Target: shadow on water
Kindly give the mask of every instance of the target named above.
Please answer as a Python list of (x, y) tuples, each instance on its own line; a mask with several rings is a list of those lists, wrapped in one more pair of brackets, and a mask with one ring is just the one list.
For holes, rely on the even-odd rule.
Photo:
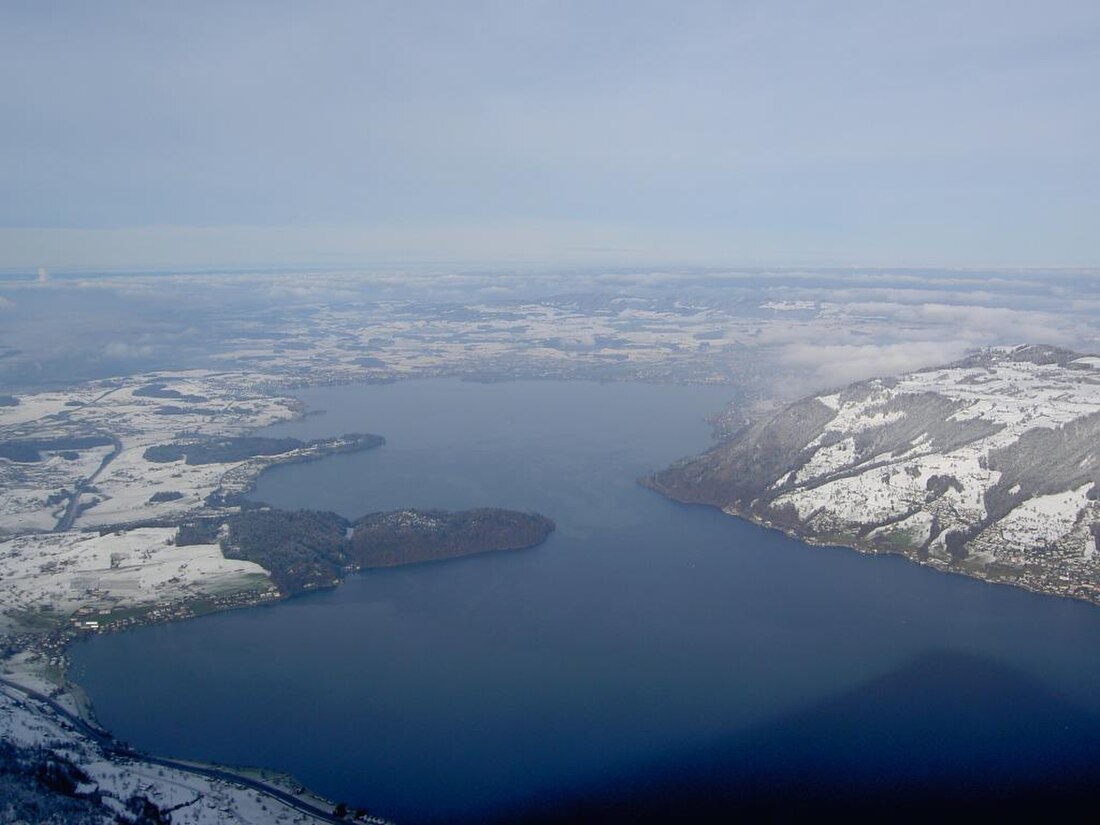
[[(1072, 813), (1092, 804), (1100, 774), (1100, 716), (1071, 705), (1023, 674), (991, 660), (968, 654), (945, 651), (925, 655), (843, 694), (710, 745), (651, 764), (562, 799), (533, 801), (503, 818), (500, 822), (548, 825), (552, 823), (726, 821), (744, 816), (752, 821), (823, 815), (914, 821), (941, 814), (995, 815), (1010, 820)], [(1034, 766), (1027, 776), (1019, 775), (1022, 756)]]

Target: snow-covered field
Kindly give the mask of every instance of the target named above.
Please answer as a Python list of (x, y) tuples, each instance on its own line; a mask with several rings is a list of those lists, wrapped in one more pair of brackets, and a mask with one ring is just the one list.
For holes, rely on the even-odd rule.
[[(97, 382), (66, 393), (52, 392), (20, 396), (18, 405), (0, 408), (0, 443), (51, 447), (38, 450), (40, 461), (0, 458), (0, 632), (63, 626), (75, 616), (132, 608), (166, 608), (204, 598), (268, 590), (270, 583), (265, 571), (253, 563), (226, 560), (217, 545), (175, 546), (175, 523), (189, 514), (212, 512), (203, 501), (227, 482), (237, 493), (276, 459), (269, 457), (195, 465), (183, 461), (153, 462), (143, 456), (149, 447), (177, 442), (182, 433), (200, 433), (206, 436), (236, 436), (297, 415), (296, 401), (263, 392), (264, 377), (246, 373), (197, 371), (158, 373)], [(141, 523), (163, 525), (127, 528)]]
[[(206, 436), (237, 435), (296, 416), (295, 401), (259, 391), (265, 376), (239, 372), (190, 371), (151, 374), (99, 382), (69, 393), (45, 393), (20, 396), (17, 406), (0, 408), (0, 441), (17, 442), (93, 435), (117, 440), (120, 451), (108, 445), (69, 450), (44, 451), (40, 462), (0, 460), (0, 536), (53, 529), (64, 515), (70, 497), (84, 484), (79, 503), (81, 509), (71, 526), (77, 529), (178, 517), (201, 506), (203, 499), (217, 488), (223, 475), (247, 462), (191, 466), (181, 462), (156, 463), (143, 459), (147, 447), (174, 442), (180, 432), (199, 432)], [(157, 502), (151, 500), (156, 493), (180, 493), (180, 497)], [(147, 394), (152, 386), (161, 396)]]
[(265, 569), (251, 562), (225, 559), (218, 544), (175, 546), (176, 528), (141, 528), (102, 535), (74, 531), (20, 536), (0, 543), (0, 602), (7, 611), (49, 611), (68, 616), (81, 609), (96, 613), (124, 607), (171, 604), (243, 590), (265, 588), (270, 585)]

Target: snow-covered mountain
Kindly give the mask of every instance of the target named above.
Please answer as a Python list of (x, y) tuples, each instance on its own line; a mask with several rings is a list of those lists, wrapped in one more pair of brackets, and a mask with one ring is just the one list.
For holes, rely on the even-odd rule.
[(1100, 501), (1100, 357), (1084, 356), (1047, 345), (986, 351), (946, 367), (857, 383), (837, 392), (807, 398), (725, 440), (701, 456), (680, 462), (648, 480), (652, 487), (676, 499), (709, 504), (814, 542), (847, 545), (866, 551), (900, 553), (932, 566), (1100, 603)]

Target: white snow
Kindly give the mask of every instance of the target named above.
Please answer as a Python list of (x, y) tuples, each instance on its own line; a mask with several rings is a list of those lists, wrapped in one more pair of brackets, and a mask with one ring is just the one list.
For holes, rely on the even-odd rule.
[[(224, 474), (239, 470), (246, 462), (206, 465), (186, 465), (183, 461), (163, 464), (146, 461), (142, 455), (147, 447), (174, 442), (179, 432), (201, 432), (205, 435), (238, 435), (296, 416), (296, 402), (289, 398), (269, 395), (257, 388), (271, 379), (256, 373), (193, 370), (173, 373), (152, 373), (90, 384), (70, 391), (24, 395), (17, 406), (0, 408), (0, 436), (14, 439), (64, 438), (75, 434), (116, 437), (124, 449), (100, 471), (100, 465), (115, 449), (111, 446), (80, 449), (75, 460), (65, 460), (57, 451), (44, 453), (40, 462), (15, 462), (0, 458), (0, 536), (54, 529), (64, 512), (67, 501), (51, 503), (47, 499), (71, 492), (94, 477), (94, 488), (81, 497), (83, 509), (73, 526), (84, 527), (119, 524), (181, 515), (200, 507), (204, 498), (218, 487)], [(203, 397), (204, 401), (134, 395), (136, 389), (155, 383), (184, 396)], [(181, 492), (182, 499), (153, 503), (148, 500), (157, 492)], [(164, 408), (174, 408), (174, 414), (164, 414)]]
[(1053, 544), (1066, 535), (1073, 529), (1081, 514), (1089, 505), (1087, 494), (1093, 485), (1089, 483), (1074, 490), (1053, 494), (1036, 496), (1021, 503), (999, 521), (999, 526), (1005, 539), (1019, 545), (1036, 546)]
[(0, 603), (8, 610), (38, 610), (46, 606), (64, 615), (80, 608), (104, 609), (152, 604), (167, 604), (204, 595), (218, 595), (238, 589), (255, 588), (268, 578), (265, 569), (251, 562), (223, 558), (219, 545), (174, 546), (175, 528), (142, 528), (100, 536), (93, 533), (73, 532), (25, 535), (0, 543)]
[(834, 444), (817, 449), (808, 462), (795, 474), (794, 483), (802, 483), (830, 473), (852, 464), (855, 454), (855, 438), (850, 436)]
[[(931, 547), (942, 552), (945, 533), (977, 524), (986, 518), (985, 493), (998, 483), (1002, 473), (988, 469), (990, 452), (1012, 444), (1033, 427), (1053, 428), (1100, 411), (1100, 357), (1080, 358), (1067, 367), (1011, 360), (1014, 350), (1006, 348), (984, 364), (915, 372), (895, 379), (868, 381), (846, 401), (842, 392), (817, 398), (836, 413), (808, 445), (816, 451), (796, 473), (783, 472), (770, 487), (795, 486), (774, 500), (775, 506), (793, 505), (799, 517), (818, 531), (851, 530), (875, 523), (892, 522), (870, 533), (872, 537), (903, 531), (921, 542), (929, 538), (934, 516), (940, 527)], [(1027, 500), (974, 541), (974, 563), (1001, 555), (1010, 561), (1032, 547), (1063, 542), (1082, 558), (1093, 558), (1096, 544), (1081, 526), (1082, 511), (1095, 505), (1087, 500), (1089, 484), (1077, 489)], [(955, 420), (980, 419), (1002, 425), (1003, 429), (945, 453), (935, 452), (928, 432), (912, 440), (905, 452), (856, 458), (856, 436), (901, 420), (903, 411), (884, 412), (887, 404), (903, 395), (937, 393), (962, 405), (951, 417)], [(930, 485), (933, 476), (945, 477), (945, 481)], [(893, 522), (911, 511), (915, 515)], [(1009, 493), (1019, 493), (1018, 484)]]
[(91, 779), (81, 789), (87, 793), (98, 792), (105, 806), (116, 815), (127, 813), (126, 802), (136, 795), (145, 797), (162, 809), (175, 808), (171, 814), (171, 822), (201, 825), (321, 822), (302, 813), (270, 795), (226, 780), (209, 778), (171, 767), (161, 766), (134, 759), (107, 756), (93, 740), (85, 737), (48, 707), (6, 686), (0, 685), (0, 739), (20, 748), (39, 748), (53, 752), (78, 765)]

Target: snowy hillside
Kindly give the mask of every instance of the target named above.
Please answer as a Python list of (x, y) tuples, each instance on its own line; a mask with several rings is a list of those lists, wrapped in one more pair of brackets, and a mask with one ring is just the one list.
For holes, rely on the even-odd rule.
[(874, 552), (898, 552), (928, 564), (1043, 591), (1100, 601), (1096, 547), (1100, 524), (1096, 485), (1100, 478), (1100, 359), (1040, 345), (987, 351), (947, 367), (854, 384), (838, 392), (804, 399), (735, 435), (699, 457), (681, 462), (649, 479), (650, 485), (677, 500), (706, 503), (816, 542), (843, 544)]

